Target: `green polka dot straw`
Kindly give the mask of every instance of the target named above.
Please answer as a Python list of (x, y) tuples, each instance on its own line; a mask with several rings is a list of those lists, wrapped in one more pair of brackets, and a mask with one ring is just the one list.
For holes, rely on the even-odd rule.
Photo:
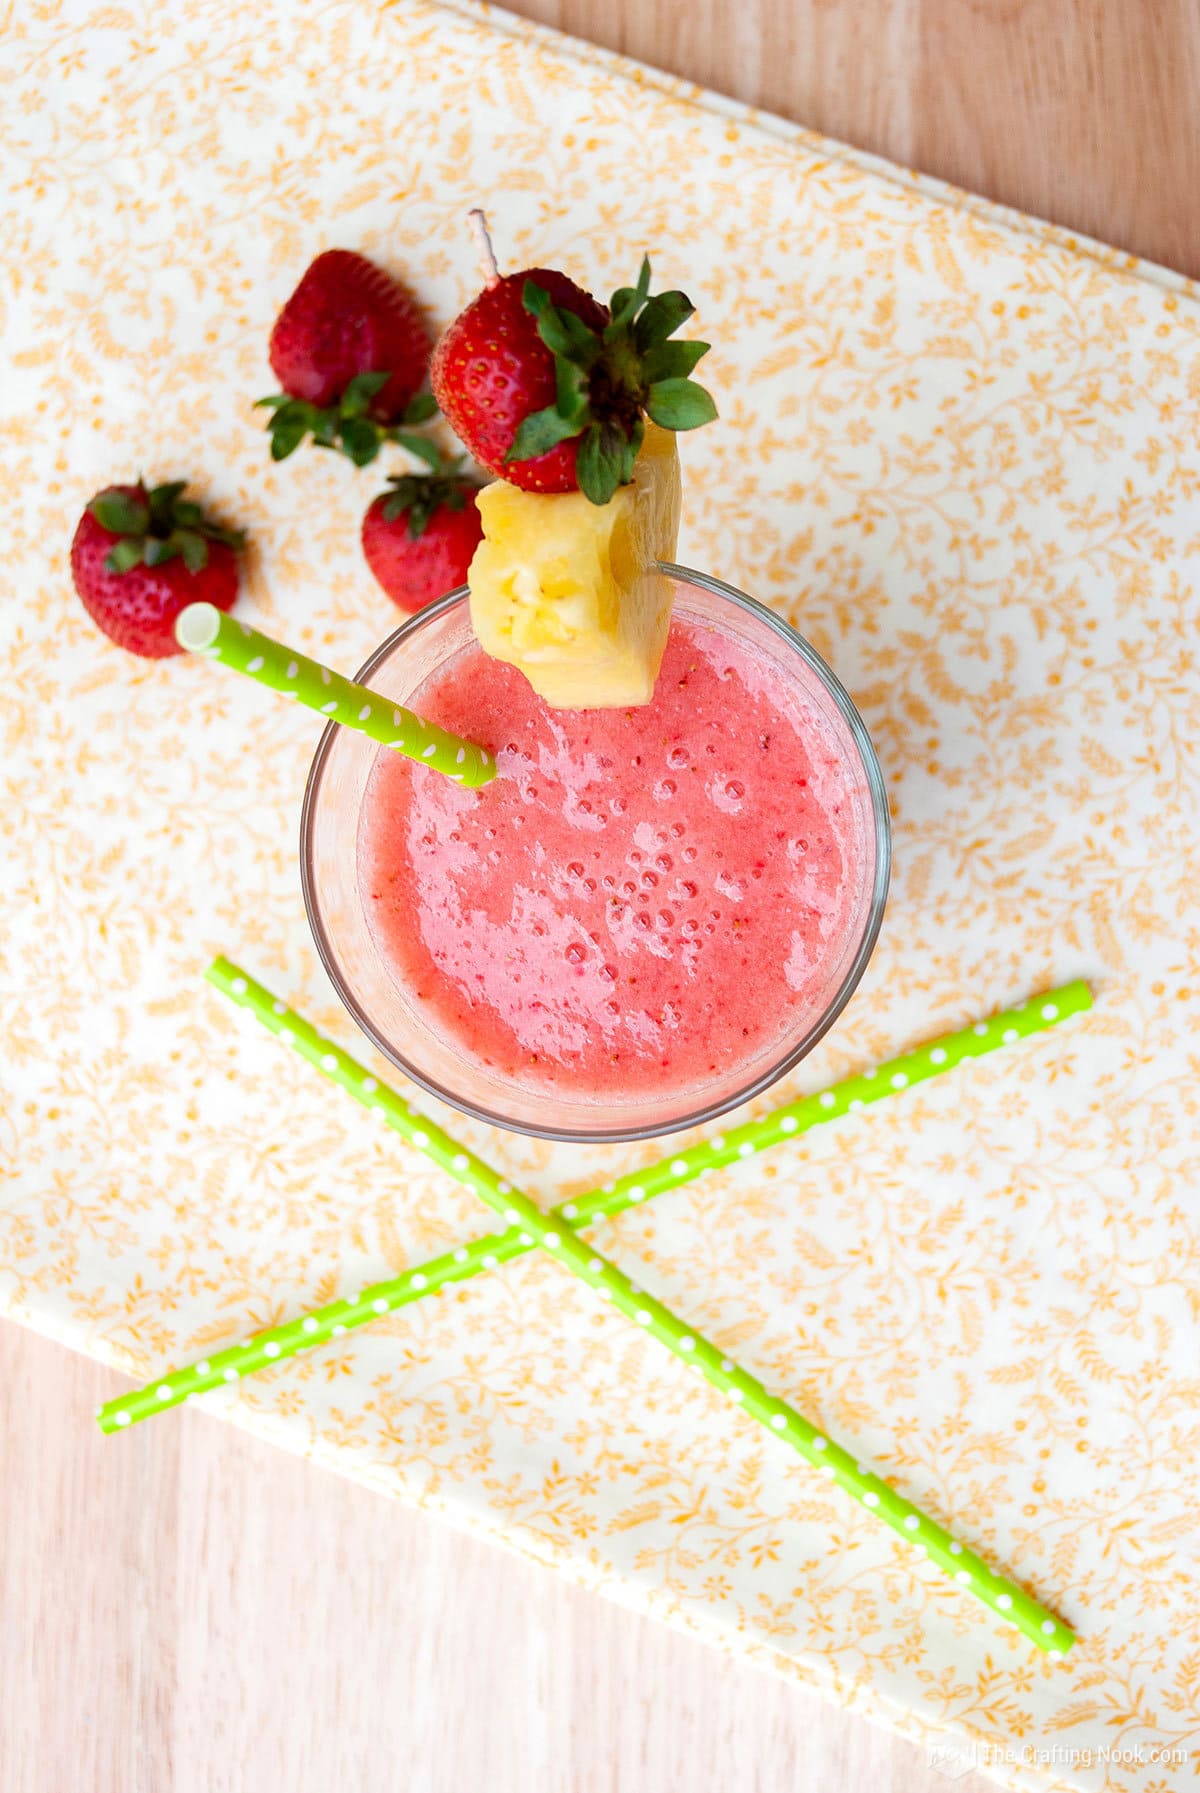
[(496, 777), (496, 760), (487, 750), (424, 721), (414, 713), (264, 635), (206, 602), (188, 605), (176, 619), (175, 634), (180, 646), (195, 654), (214, 659), (297, 701), (332, 721), (359, 732), (467, 786), (480, 787)]
[(956, 1064), (1042, 1030), (1091, 1006), (1087, 985), (1075, 983), (854, 1077), (560, 1206), (546, 1214), (497, 1173), (228, 960), (218, 959), (208, 972), (212, 982), (438, 1164), (477, 1193), (505, 1224), (505, 1229), (283, 1325), (104, 1405), (97, 1418), (107, 1433), (349, 1331), (446, 1285), (536, 1248), (547, 1251), (823, 1473), (829, 1476), (971, 1593), (1013, 1624), (1055, 1660), (1071, 1647), (1073, 1633), (1025, 1592), (994, 1573), (982, 1560), (786, 1403), (769, 1395), (758, 1380), (647, 1294), (578, 1236), (578, 1228), (620, 1211), (720, 1164), (743, 1158), (835, 1117), (939, 1075)]

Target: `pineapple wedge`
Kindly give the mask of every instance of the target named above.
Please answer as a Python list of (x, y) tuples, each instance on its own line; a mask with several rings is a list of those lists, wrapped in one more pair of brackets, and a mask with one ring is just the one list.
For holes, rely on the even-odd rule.
[(648, 421), (632, 478), (606, 505), (594, 505), (580, 492), (536, 495), (499, 480), (481, 490), (477, 500), (484, 533), (468, 571), (472, 625), (486, 653), (518, 667), (551, 709), (578, 709), (643, 705), (651, 700), (669, 629), (672, 597), (671, 581), (654, 569), (658, 560), (674, 560), (681, 510), (681, 482), (675, 434)]

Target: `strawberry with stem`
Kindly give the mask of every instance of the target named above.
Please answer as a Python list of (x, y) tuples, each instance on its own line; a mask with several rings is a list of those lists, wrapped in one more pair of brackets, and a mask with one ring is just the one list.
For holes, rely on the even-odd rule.
[(435, 349), (430, 371), (433, 393), (451, 425), (477, 461), (498, 476), (529, 491), (558, 492), (580, 489), (593, 504), (604, 505), (631, 476), (647, 417), (670, 430), (693, 430), (717, 416), (712, 396), (690, 377), (709, 344), (670, 340), (695, 309), (685, 293), (674, 290), (651, 296), (649, 259), (644, 257), (636, 285), (616, 290), (607, 308), (557, 270), (534, 269), (504, 277), (498, 271), (482, 211), (470, 215), (480, 248), (486, 287), (446, 331)]

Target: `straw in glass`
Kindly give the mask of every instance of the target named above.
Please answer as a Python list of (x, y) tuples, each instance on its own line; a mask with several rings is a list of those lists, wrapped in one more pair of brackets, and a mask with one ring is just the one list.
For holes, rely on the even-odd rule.
[[(1070, 1630), (1023, 1590), (996, 1574), (978, 1556), (901, 1496), (787, 1403), (769, 1395), (760, 1382), (631, 1280), (614, 1264), (581, 1239), (560, 1209), (548, 1215), (492, 1168), (392, 1092), (377, 1087), (368, 1093), (385, 1112), (394, 1103), (399, 1130), (436, 1162), (453, 1171), (525, 1243), (545, 1251), (601, 1295), (822, 1472), (838, 1482), (864, 1506), (943, 1569), (954, 1581), (1019, 1629), (1053, 1659), (1059, 1659), (1075, 1640)], [(1051, 1026), (1064, 1012), (1058, 997), (1075, 1013), (1091, 1003), (1086, 986), (1075, 985), (1037, 1000), (1038, 1022)], [(111, 1431), (133, 1422), (128, 1403), (115, 1402), (100, 1411), (102, 1428)], [(367, 1307), (362, 1319), (390, 1310), (388, 1301), (367, 1290), (349, 1308)], [(1020, 1039), (1025, 1006), (1004, 1016), (1001, 1035)], [(235, 1361), (225, 1368), (221, 1380), (237, 1381), (241, 1372)], [(315, 1314), (300, 1320), (300, 1338), (314, 1331)], [(911, 1078), (897, 1071), (889, 1077), (892, 1088), (906, 1087)], [(283, 1356), (280, 1344), (264, 1350), (268, 1360)], [(332, 1065), (321, 1065), (335, 1075), (339, 1067), (331, 1051)], [(335, 1323), (328, 1328), (330, 1335), (346, 1328)]]
[(289, 695), (307, 707), (465, 785), (479, 788), (497, 775), (495, 758), (488, 750), (425, 721), (410, 710), (283, 645), (205, 602), (188, 605), (176, 619), (175, 634), (180, 646), (193, 653), (218, 660), (273, 690)]

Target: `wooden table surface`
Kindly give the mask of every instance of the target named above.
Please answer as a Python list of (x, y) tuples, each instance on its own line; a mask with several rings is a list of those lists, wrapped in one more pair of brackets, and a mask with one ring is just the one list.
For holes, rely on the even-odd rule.
[[(323, 1473), (199, 1414), (172, 1415), (114, 1442), (100, 1439), (91, 1416), (117, 1380), (95, 1365), (7, 1325), (0, 1333), (0, 1793), (210, 1793), (402, 1786), (406, 1793), (594, 1793), (672, 1793), (700, 1789), (925, 1793), (952, 1784), (962, 1793), (983, 1793), (976, 1774), (947, 1783), (915, 1748), (793, 1686), (563, 1584), (552, 1575)], [(1200, 71), (1200, 7), (1192, 0), (1128, 6), (1089, 0), (524, 0), (515, 10), (1195, 275), (1200, 273), (1200, 137), (1192, 121)]]

